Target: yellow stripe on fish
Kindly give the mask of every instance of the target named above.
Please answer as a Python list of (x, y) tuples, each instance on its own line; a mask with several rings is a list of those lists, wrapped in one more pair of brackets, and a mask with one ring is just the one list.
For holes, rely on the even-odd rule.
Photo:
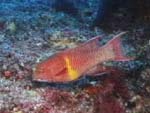
[(78, 71), (73, 68), (71, 64), (70, 59), (66, 57), (65, 60), (66, 65), (68, 73), (70, 79), (73, 80), (77, 79), (79, 75)]

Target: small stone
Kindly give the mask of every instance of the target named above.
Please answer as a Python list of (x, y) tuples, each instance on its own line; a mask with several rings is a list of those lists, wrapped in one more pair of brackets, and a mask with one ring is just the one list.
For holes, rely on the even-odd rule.
[(15, 111), (17, 112), (12, 112), (15, 113), (24, 113), (21, 111)]
[(141, 96), (139, 95), (134, 96), (130, 101), (133, 102), (137, 101), (141, 99)]
[(150, 86), (147, 86), (146, 89), (147, 92), (150, 93)]
[(16, 80), (22, 80), (24, 77), (24, 72), (23, 71), (19, 71), (16, 76)]
[(24, 88), (27, 90), (31, 90), (32, 87), (30, 85), (26, 85)]
[(38, 43), (35, 45), (39, 46), (42, 46), (42, 43)]
[(13, 32), (11, 33), (16, 32), (16, 24), (13, 22), (12, 22), (7, 25), (7, 29), (11, 31), (9, 32)]
[(3, 63), (2, 69), (5, 70), (7, 69), (7, 66), (4, 64)]
[(4, 71), (4, 75), (6, 78), (10, 78), (13, 74), (11, 71), (7, 70), (8, 71)]
[(18, 107), (14, 107), (13, 110), (13, 112), (11, 113), (23, 113), (23, 111), (19, 110), (19, 108)]
[(3, 42), (5, 38), (4, 34), (0, 34), (0, 42)]

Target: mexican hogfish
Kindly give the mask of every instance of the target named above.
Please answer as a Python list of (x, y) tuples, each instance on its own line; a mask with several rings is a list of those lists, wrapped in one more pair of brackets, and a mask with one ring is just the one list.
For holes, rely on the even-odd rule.
[(99, 41), (101, 37), (98, 36), (93, 38), (90, 40), (74, 48), (68, 49), (64, 51), (56, 53), (46, 60), (45, 60), (38, 64), (37, 65), (34, 70), (33, 76), (33, 80), (37, 81), (52, 82), (67, 82), (71, 81), (76, 80), (80, 77), (86, 75), (92, 75), (92, 73), (96, 72), (97, 68), (94, 68), (98, 65), (101, 64), (106, 61), (128, 61), (133, 59), (134, 58), (130, 58), (123, 55), (123, 53), (121, 45), (121, 41), (120, 37), (126, 32), (123, 32), (115, 36), (109, 41), (104, 45), (102, 47), (99, 43)]

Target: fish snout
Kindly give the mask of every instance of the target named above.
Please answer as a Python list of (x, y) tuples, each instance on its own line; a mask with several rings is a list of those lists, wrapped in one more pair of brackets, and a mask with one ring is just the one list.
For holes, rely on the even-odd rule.
[(37, 81), (45, 81), (46, 78), (44, 77), (46, 77), (44, 68), (42, 67), (37, 66), (33, 68), (33, 71), (32, 80)]

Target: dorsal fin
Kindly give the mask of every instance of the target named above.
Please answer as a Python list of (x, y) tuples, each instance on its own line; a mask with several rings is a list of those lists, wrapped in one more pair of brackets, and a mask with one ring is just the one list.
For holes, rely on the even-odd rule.
[(73, 49), (76, 51), (81, 51), (79, 52), (83, 51), (81, 52), (88, 51), (90, 50), (90, 51), (97, 48), (101, 46), (99, 42), (101, 40), (101, 36), (97, 36), (93, 38), (82, 44), (81, 44), (75, 48)]
[(89, 47), (96, 47), (97, 45), (98, 43), (99, 45), (99, 41), (103, 38), (101, 36), (98, 36), (94, 37), (86, 42), (80, 45), (80, 47), (88, 48)]

